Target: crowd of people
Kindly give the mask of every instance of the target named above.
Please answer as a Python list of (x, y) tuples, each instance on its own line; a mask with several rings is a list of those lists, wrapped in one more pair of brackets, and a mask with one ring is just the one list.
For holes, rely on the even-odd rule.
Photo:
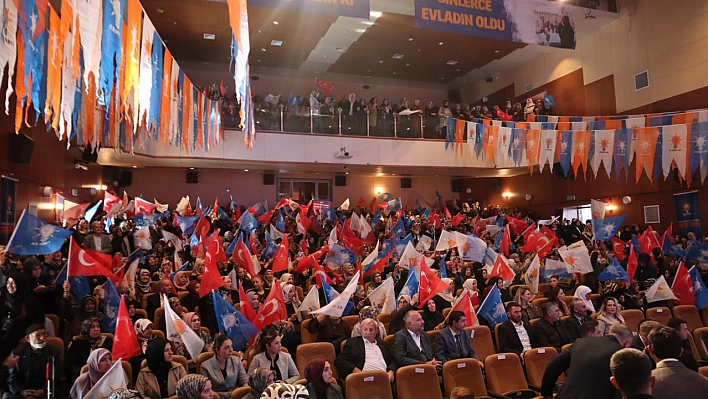
[[(142, 352), (128, 361), (131, 366), (126, 379), (134, 382), (135, 391), (119, 390), (112, 398), (207, 398), (214, 392), (226, 399), (239, 387), (250, 386), (249, 398), (274, 398), (286, 391), (306, 389), (311, 397), (334, 399), (343, 397), (342, 385), (349, 374), (377, 370), (387, 372), (395, 394), (397, 368), (429, 363), (440, 373), (445, 362), (466, 357), (484, 363), (471, 343), (468, 315), (454, 308), (467, 291), (472, 304), (479, 306), (492, 291), (500, 293), (508, 320), (497, 326), (495, 338), (502, 352), (522, 356), (532, 348), (552, 348), (559, 354), (548, 366), (540, 393), (549, 398), (557, 388), (559, 397), (612, 398), (618, 388), (627, 398), (647, 388), (646, 367), (648, 361), (655, 398), (675, 397), (675, 384), (689, 386), (694, 390), (680, 396), (687, 398), (708, 396), (708, 380), (697, 373), (699, 362), (692, 354), (685, 320), (674, 318), (665, 326), (646, 319), (634, 333), (628, 328), (620, 311), (673, 305), (671, 301), (647, 302), (642, 294), (662, 275), (670, 280), (680, 267), (692, 267), (692, 263), (660, 250), (639, 254), (637, 268), (629, 284), (597, 280), (600, 273), (610, 264), (611, 244), (594, 240), (590, 221), (552, 219), (547, 226), (559, 241), (540, 261), (560, 260), (558, 247), (583, 241), (591, 256), (593, 272), (562, 278), (553, 274), (537, 293), (525, 284), (524, 274), (541, 248), (523, 252), (524, 234), (509, 234), (515, 246), (507, 262), (516, 275), (509, 281), (493, 275), (489, 263), (464, 260), (456, 247), (437, 252), (430, 243), (439, 241), (444, 231), (478, 235), (492, 249), (498, 249), (497, 231), (478, 228), (480, 219), (495, 217), (505, 225), (514, 219), (533, 227), (533, 216), (520, 210), (485, 206), (473, 201), (437, 202), (434, 210), (372, 209), (337, 209), (333, 220), (314, 213), (314, 209), (286, 199), (270, 219), (242, 206), (215, 212), (199, 210), (226, 251), (242, 230), (238, 217), (252, 211), (264, 221), (249, 234), (251, 250), (260, 258), (260, 271), (253, 276), (232, 256), (217, 265), (225, 283), (217, 292), (235, 307), (247, 302), (258, 312), (274, 287), (282, 289), (288, 318), (262, 328), (252, 343), (239, 348), (220, 328), (211, 295), (199, 296), (205, 254), (180, 230), (176, 211), (162, 215), (150, 228), (149, 245), (138, 249), (134, 217), (130, 212), (113, 215), (107, 235), (105, 211), (67, 227), (80, 247), (113, 256), (116, 270), (126, 266), (133, 251), (141, 248), (145, 256), (133, 283), (117, 287), (128, 308)], [(2, 290), (0, 294), (0, 358), (6, 359), (0, 369), (0, 382), (7, 398), (39, 398), (47, 396), (46, 364), (67, 351), (60, 369), (71, 398), (85, 397), (112, 365), (113, 338), (103, 333), (105, 277), (88, 277), (91, 292), (79, 298), (69, 282), (55, 283), (68, 257), (68, 241), (61, 250), (45, 256), (20, 256), (1, 250)], [(303, 258), (329, 247), (334, 236), (340, 245), (352, 246), (351, 215), (365, 219), (373, 230), (361, 239), (364, 245), (355, 252), (361, 260), (377, 247), (385, 248), (398, 219), (404, 221), (405, 231), (448, 288), (420, 304), (422, 293), (404, 294), (410, 271), (400, 265), (400, 255), (394, 256), (365, 278), (351, 297), (351, 311), (338, 317), (298, 310), (310, 286), (323, 283), (314, 278), (319, 267), (340, 293), (357, 274), (356, 262), (336, 263), (324, 256), (309, 267), (293, 270)], [(185, 344), (166, 340), (165, 316), (157, 320), (158, 310), (168, 307), (205, 342), (202, 351), (214, 355), (198, 367)], [(337, 355), (333, 363), (321, 358), (310, 361), (302, 376), (295, 361), (302, 338), (307, 332), (315, 342), (332, 342)], [(394, 280), (396, 307), (383, 322), (380, 303), (371, 303), (368, 295), (388, 279)], [(293, 269), (273, 274), (273, 258), (263, 258), (270, 240), (280, 244), (287, 237)], [(670, 237), (673, 245), (684, 249), (703, 236)], [(616, 237), (631, 242), (631, 236), (642, 233), (639, 226), (626, 226)], [(177, 251), (174, 242), (164, 238), (163, 230), (179, 237), (185, 249)], [(63, 338), (66, 348), (46, 344), (51, 336)], [(475, 397), (468, 389), (454, 391), (454, 397)], [(270, 237), (281, 214), (284, 222), (276, 237)], [(493, 322), (479, 316), (479, 323), (495, 330)], [(313, 222), (303, 233), (301, 219), (309, 217)], [(353, 327), (342, 316), (359, 316)], [(635, 351), (620, 350), (629, 346), (643, 351), (641, 360)], [(328, 301), (322, 289), (318, 298), (323, 307)], [(563, 371), (567, 376), (560, 388), (555, 385)], [(185, 364), (175, 361), (174, 355), (184, 356)], [(708, 280), (708, 269), (703, 269), (703, 280)], [(333, 379), (333, 370), (337, 370), (340, 380)]]

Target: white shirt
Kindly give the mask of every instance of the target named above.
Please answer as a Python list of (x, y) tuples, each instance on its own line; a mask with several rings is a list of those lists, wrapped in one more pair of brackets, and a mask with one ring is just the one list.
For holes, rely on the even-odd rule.
[(523, 322), (521, 322), (517, 325), (518, 324), (512, 322), (516, 330), (518, 336), (522, 344), (523, 349), (523, 353), (531, 349), (531, 344), (530, 339), (528, 335), (528, 333), (523, 324)]
[(102, 235), (93, 235), (94, 245), (95, 250), (98, 251), (102, 250)]
[(679, 360), (674, 358), (667, 358), (662, 360), (657, 363), (657, 369), (662, 363), (669, 362), (679, 362)]
[(407, 330), (420, 350), (422, 351), (421, 343), (420, 339), (420, 335), (419, 333), (415, 333), (410, 330)]
[(376, 343), (372, 343), (366, 339), (363, 339), (365, 348), (365, 363), (362, 371), (366, 371), (379, 370), (386, 371), (387, 367), (380, 348)]

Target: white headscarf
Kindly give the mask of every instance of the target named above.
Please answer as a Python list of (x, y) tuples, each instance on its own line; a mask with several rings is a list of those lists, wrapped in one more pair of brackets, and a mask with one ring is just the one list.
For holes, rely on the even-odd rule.
[(588, 287), (584, 285), (580, 285), (580, 286), (576, 288), (575, 292), (574, 297), (580, 299), (586, 304), (588, 311), (589, 309), (592, 313), (596, 313), (596, 311), (592, 302), (592, 301), (586, 298), (587, 294), (591, 294), (591, 289)]
[(447, 289), (437, 295), (444, 299), (451, 304), (453, 303), (455, 299), (453, 295), (450, 291), (453, 283), (453, 280), (449, 278), (442, 278), (441, 280), (449, 286), (451, 287)]

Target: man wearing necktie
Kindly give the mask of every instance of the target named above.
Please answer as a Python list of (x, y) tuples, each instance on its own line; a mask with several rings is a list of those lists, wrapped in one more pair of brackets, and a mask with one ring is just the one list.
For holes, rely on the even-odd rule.
[(394, 334), (393, 352), (399, 366), (405, 366), (419, 364), (430, 364), (435, 366), (438, 371), (442, 369), (442, 364), (434, 355), (428, 334), (423, 329), (424, 323), (421, 314), (414, 310), (407, 312), (404, 319), (405, 323), (405, 328)]
[(448, 316), (448, 325), (438, 332), (435, 342), (436, 350), (435, 349), (436, 356), (443, 364), (450, 360), (466, 358), (473, 358), (479, 361), (480, 360), (471, 345), (470, 336), (470, 332), (465, 330), (466, 322), (466, 317), (462, 311), (451, 311)]

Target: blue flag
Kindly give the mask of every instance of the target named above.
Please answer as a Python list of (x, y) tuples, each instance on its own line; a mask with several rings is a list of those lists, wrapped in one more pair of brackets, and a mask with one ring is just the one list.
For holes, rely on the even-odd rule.
[(446, 278), (448, 277), (447, 272), (447, 266), (444, 257), (441, 257), (439, 265), (439, 277), (442, 278)]
[(485, 250), (485, 252), (484, 256), (482, 260), (482, 263), (486, 265), (492, 265), (495, 263), (498, 256), (498, 253), (494, 252), (491, 248), (487, 247)]
[(702, 232), (700, 220), (699, 203), (698, 192), (695, 191), (677, 194), (674, 194), (675, 205), (679, 232), (680, 235), (686, 235), (690, 232), (694, 232), (697, 237), (702, 237)]
[(632, 234), (631, 239), (631, 244), (636, 254), (639, 254), (640, 252), (641, 245), (638, 238), (635, 234)]
[(610, 262), (606, 267), (604, 271), (599, 274), (597, 278), (600, 281), (616, 281), (629, 282), (630, 278), (622, 266), (617, 262), (615, 258), (610, 255), (608, 255)]
[(288, 105), (291, 107), (299, 105), (303, 104), (301, 103), (303, 102), (302, 97), (298, 96), (294, 96), (296, 95), (292, 92), (291, 91), (289, 97), (288, 101)]
[(447, 117), (447, 127), (446, 132), (445, 147), (446, 151), (450, 145), (454, 148), (455, 137), (454, 132), (456, 121), (455, 119), (451, 117)]
[(398, 219), (398, 221), (393, 225), (391, 230), (393, 239), (400, 239), (404, 237), (406, 232), (405, 227), (403, 221), (403, 219)]
[(553, 96), (552, 96), (548, 94), (544, 94), (544, 105), (547, 107), (552, 107), (556, 106), (555, 100), (554, 100)]
[(237, 210), (239, 206), (238, 203), (233, 200), (232, 196), (230, 196), (230, 210), (233, 211)]
[(285, 231), (284, 221), (283, 218), (281, 210), (279, 209), (278, 211), (276, 224), (275, 228), (281, 231)]
[(398, 296), (397, 301), (403, 295), (407, 295), (411, 297), (417, 293), (419, 289), (419, 283), (415, 273), (415, 272), (409, 268), (408, 277), (404, 286)]
[(525, 130), (523, 129), (514, 128), (512, 131), (510, 151), (511, 151), (511, 156), (513, 160), (515, 167), (520, 167), (522, 160), (522, 156), (525, 145)]
[(616, 176), (616, 181), (619, 181), (620, 169), (624, 167), (626, 179), (628, 182), (630, 161), (630, 154), (632, 135), (632, 130), (624, 129), (615, 130), (613, 156), (614, 169)]
[(421, 217), (423, 221), (427, 221), (430, 215), (431, 211), (431, 209), (427, 208)]
[(266, 262), (272, 258), (275, 254), (277, 252), (278, 246), (278, 245), (274, 243), (270, 236), (266, 233), (266, 240), (267, 242), (265, 247), (262, 252), (261, 256), (261, 260)]
[(7, 252), (22, 255), (45, 255), (53, 253), (60, 249), (67, 238), (71, 235), (71, 231), (60, 228), (43, 222), (25, 210), (24, 210), (7, 244)]
[(227, 255), (232, 254), (234, 253), (236, 245), (237, 245), (238, 239), (234, 238), (225, 252)]
[(372, 218), (372, 220), (371, 224), (372, 230), (375, 230), (377, 225), (381, 218), (381, 212), (379, 208), (377, 207)]
[(212, 297), (216, 320), (217, 320), (219, 331), (224, 333), (231, 339), (234, 349), (240, 351), (244, 349), (247, 343), (252, 337), (258, 333), (258, 329), (220, 295), (216, 291), (212, 290)]
[(169, 274), (171, 275), (169, 275), (171, 282), (172, 280), (174, 284), (174, 279), (176, 275), (178, 272), (187, 271), (187, 267), (189, 264), (189, 262), (185, 262), (183, 265), (176, 270)]
[[(100, 77), (98, 96), (98, 105), (108, 106), (110, 102), (110, 95), (113, 89), (116, 72), (120, 66), (121, 40), (121, 31), (123, 23), (123, 14), (125, 6), (125, 0), (104, 1), (103, 18), (103, 24), (101, 44)], [(160, 47), (163, 42), (160, 40)]]
[(258, 222), (254, 216), (249, 212), (245, 212), (242, 217), (239, 229), (243, 231), (249, 236), (252, 232), (252, 231), (256, 229), (258, 225)]
[(474, 150), (476, 158), (479, 160), (483, 148), (486, 135), (486, 126), (480, 123), (476, 125), (476, 130), (475, 143)]
[(612, 239), (615, 235), (622, 224), (626, 218), (626, 216), (618, 216), (614, 217), (601, 219), (592, 219), (592, 225), (594, 232), (594, 239), (598, 241), (608, 241)]
[(198, 220), (203, 216), (201, 215), (197, 215), (189, 217), (185, 217), (176, 215), (176, 219), (179, 226), (185, 236), (190, 235), (194, 232), (194, 229)]
[(327, 222), (332, 222), (333, 224), (336, 219), (337, 221), (337, 214), (336, 209), (325, 209), (322, 215), (323, 220)]
[(560, 156), (559, 161), (565, 177), (567, 178), (570, 167), (572, 155), (571, 156), (572, 143), (572, 139), (573, 131), (563, 130), (565, 131), (561, 131), (560, 143), (558, 144), (560, 151)]
[[(138, 227), (142, 227), (151, 226), (160, 218), (168, 218), (170, 214), (169, 210), (164, 213), (150, 214), (136, 214), (134, 218), (135, 225)], [(179, 220), (178, 223), (179, 225)]]
[(708, 244), (697, 240), (694, 240), (691, 244), (686, 251), (686, 260), (689, 262), (695, 261), (702, 265), (708, 265)]
[(97, 212), (100, 208), (100, 207), (103, 202), (101, 199), (99, 202), (87, 210), (84, 215), (84, 219), (88, 221), (90, 223)]
[(677, 247), (671, 243), (670, 239), (665, 233), (663, 240), (662, 246), (662, 250), (666, 256), (682, 258), (686, 256), (686, 252)]
[(217, 216), (218, 218), (226, 221), (230, 224), (231, 223), (231, 219), (230, 218), (221, 207), (217, 207), (219, 208), (216, 208)]
[[(327, 283), (326, 279), (322, 279), (322, 287), (325, 299), (328, 304), (336, 298), (340, 294), (336, 290)], [(352, 301), (348, 301), (348, 302), (343, 311), (342, 316), (347, 316), (350, 312), (354, 305)]]
[(392, 256), (399, 259), (403, 253), (409, 241), (412, 245), (414, 244), (413, 239), (411, 234), (408, 234), (405, 238), (396, 240), (386, 240), (386, 247), (392, 247), (393, 254)]
[(420, 200), (416, 199), (416, 210), (420, 213), (424, 212), (423, 211), (423, 207), (419, 204), (419, 201)]
[[(689, 176), (692, 178), (698, 168), (704, 164), (704, 168), (708, 167), (708, 122), (699, 122), (691, 124), (690, 133), (690, 155), (689, 157), (690, 161)], [(701, 182), (704, 182), (705, 176), (702, 172)]]
[(111, 280), (109, 278), (104, 285), (105, 296), (104, 297), (104, 316), (102, 324), (103, 332), (114, 333), (117, 319), (119, 305), (120, 305), (121, 296), (120, 296)]
[(483, 317), (492, 327), (508, 320), (498, 287), (495, 284), (479, 308), (478, 315)]
[(694, 295), (697, 309), (702, 309), (708, 305), (708, 289), (702, 279), (700, 272), (696, 266), (694, 266), (689, 270), (689, 274), (692, 281)]
[(442, 203), (443, 201), (443, 196), (438, 192), (440, 191), (436, 190), (436, 194), (435, 192), (437, 199), (437, 201)]
[(565, 263), (561, 261), (555, 261), (547, 259), (545, 263), (545, 267), (540, 269), (539, 277), (539, 281), (543, 282), (545, 283), (549, 281), (550, 276), (556, 275), (560, 278), (568, 278), (573, 276), (568, 270)]
[[(163, 55), (163, 44), (159, 35), (156, 30), (153, 35), (152, 60), (152, 87), (149, 114), (148, 119), (152, 129), (154, 129), (155, 134), (159, 136), (161, 121), (162, 80), (163, 76), (163, 67), (164, 62)], [(194, 128), (195, 132), (199, 129)]]
[(400, 198), (394, 198), (387, 202), (386, 206), (386, 210), (390, 212), (395, 211), (402, 209), (402, 206)]
[[(88, 282), (88, 278), (85, 276), (69, 276), (70, 289), (74, 297), (79, 300), (85, 296), (93, 293)], [(59, 273), (54, 283), (58, 286), (62, 286), (67, 279), (67, 266), (66, 264)]]
[(347, 262), (356, 266), (356, 255), (354, 251), (346, 247), (339, 244), (333, 244), (326, 258), (327, 262), (335, 265), (340, 266)]

